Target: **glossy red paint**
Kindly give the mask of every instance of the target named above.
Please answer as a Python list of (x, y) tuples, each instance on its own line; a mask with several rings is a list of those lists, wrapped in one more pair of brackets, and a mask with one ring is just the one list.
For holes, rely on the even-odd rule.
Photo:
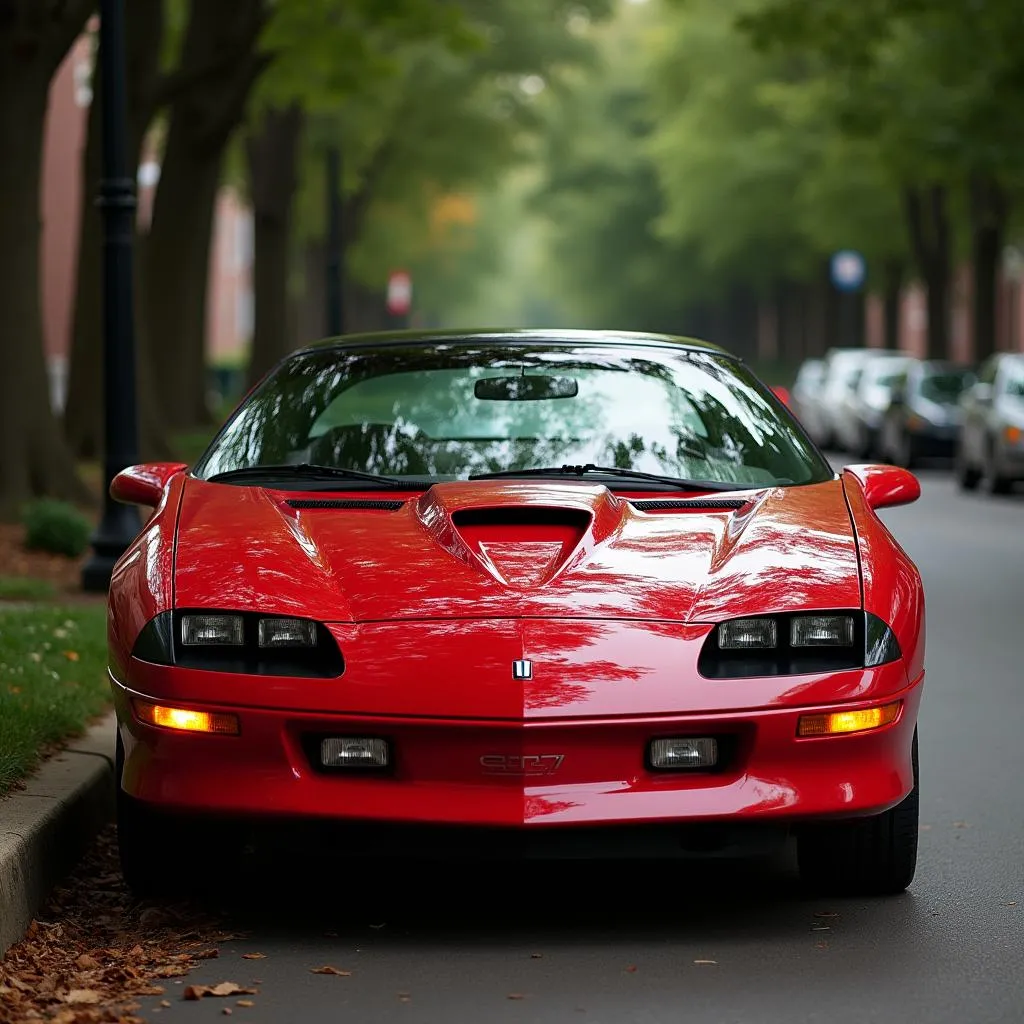
[(857, 480), (864, 494), (867, 504), (874, 509), (905, 505), (917, 501), (921, 495), (920, 481), (909, 471), (900, 467), (882, 464), (859, 464), (844, 467), (844, 477), (852, 477)]
[(119, 503), (140, 505), (154, 509), (161, 503), (169, 482), (176, 476), (184, 472), (189, 467), (184, 463), (163, 462), (143, 464), (129, 467), (117, 474), (111, 482), (110, 495)]
[[(876, 813), (898, 803), (912, 788), (910, 751), (923, 684), (924, 608), (920, 576), (873, 510), (913, 488), (860, 466), (840, 479), (802, 487), (751, 489), (739, 510), (703, 508), (647, 513), (601, 485), (540, 480), (443, 483), (425, 492), (387, 494), (404, 500), (399, 511), (292, 508), (293, 493), (171, 476), (154, 515), (116, 570), (110, 596), (111, 673), (126, 756), (122, 787), (140, 800), (178, 810), (527, 826), (726, 819), (783, 820)], [(138, 632), (155, 613), (174, 607), (305, 615), (325, 623), (346, 656), (346, 670), (337, 680), (255, 676), (147, 664), (130, 656)], [(701, 646), (717, 621), (746, 615), (864, 607), (893, 626), (903, 657), (883, 666), (836, 672), (741, 679), (705, 679), (696, 667)], [(315, 769), (302, 740), (315, 733), (382, 736), (394, 742), (396, 765), (388, 777), (325, 775)], [(650, 738), (683, 734), (733, 738), (730, 758), (721, 773), (670, 774), (649, 771), (643, 758)], [(139, 723), (130, 712), (129, 694), (192, 708), (235, 713), (242, 723), (239, 737), (180, 734)], [(872, 706), (896, 699), (905, 702), (897, 722), (869, 734), (801, 739), (795, 733), (800, 713)], [(546, 775), (495, 774), (486, 768), (496, 758), (525, 758), (554, 768)], [(514, 680), (512, 662), (531, 660), (533, 679)]]
[[(625, 499), (602, 486), (520, 480), (437, 484), (424, 494), (410, 497), (399, 511), (316, 509), (298, 511), (287, 504), (289, 493), (187, 480), (180, 517), (176, 574), (176, 602), (180, 608), (259, 609), (335, 622), (565, 617), (703, 622), (767, 611), (860, 607), (859, 564), (842, 483), (837, 481), (749, 493), (750, 504), (737, 512), (693, 509), (669, 514), (639, 512)], [(526, 540), (553, 546), (553, 527), (524, 527), (516, 519), (518, 509), (552, 510), (552, 522), (576, 511), (588, 521), (573, 548), (559, 535), (558, 546), (545, 547), (544, 563), (532, 579), (509, 560), (508, 546)], [(477, 527), (465, 531), (456, 524), (461, 513), (508, 510), (505, 527), (490, 526), (483, 549)]]
[(791, 405), (791, 397), (790, 392), (785, 386), (773, 386), (772, 391), (781, 402), (788, 407)]
[[(240, 737), (177, 734), (143, 725), (132, 717), (124, 691), (115, 689), (126, 754), (123, 788), (138, 799), (171, 808), (246, 815), (277, 814), (358, 819), (491, 825), (549, 825), (702, 820), (739, 817), (756, 820), (859, 815), (879, 812), (899, 802), (911, 789), (910, 748), (922, 688), (920, 681), (888, 695), (906, 701), (899, 720), (875, 733), (799, 740), (795, 729), (800, 712), (831, 710), (833, 704), (724, 713), (514, 722), (442, 717), (330, 715), (206, 703), (204, 710), (232, 710), (242, 721)], [(391, 741), (397, 756), (393, 774), (381, 777), (324, 775), (314, 769), (301, 741), (306, 733), (382, 737)], [(713, 774), (655, 773), (645, 767), (646, 744), (657, 736), (710, 735), (735, 737), (735, 754), (722, 772)], [(562, 762), (547, 775), (492, 775), (481, 758), (534, 755), (545, 772), (561, 754)], [(861, 700), (842, 708), (866, 706)]]

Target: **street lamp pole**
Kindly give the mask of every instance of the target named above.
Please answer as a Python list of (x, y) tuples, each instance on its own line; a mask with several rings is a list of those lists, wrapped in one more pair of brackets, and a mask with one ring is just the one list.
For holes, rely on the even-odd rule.
[(326, 156), (326, 196), (328, 229), (327, 248), (325, 265), (326, 277), (326, 327), (329, 337), (344, 334), (344, 305), (343, 288), (344, 266), (343, 219), (341, 192), (341, 160), (339, 146), (331, 144), (328, 148)]
[(103, 177), (100, 184), (98, 201), (104, 224), (103, 270), (104, 356), (104, 507), (102, 519), (92, 539), (93, 553), (83, 569), (82, 584), (85, 591), (104, 592), (108, 587), (114, 564), (139, 532), (141, 524), (136, 508), (112, 501), (108, 489), (116, 473), (138, 461), (133, 293), (133, 248), (136, 204), (135, 181), (127, 166), (127, 139), (124, 0), (100, 0), (100, 96), (102, 104)]

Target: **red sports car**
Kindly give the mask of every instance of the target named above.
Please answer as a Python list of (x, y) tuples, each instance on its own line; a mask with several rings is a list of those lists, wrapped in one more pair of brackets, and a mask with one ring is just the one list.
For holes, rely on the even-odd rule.
[(354, 336), (309, 347), (286, 357), (243, 401), (195, 465), (153, 464), (126, 469), (111, 484), (115, 498), (152, 509), (145, 527), (116, 567), (109, 594), (110, 673), (118, 716), (119, 837), (124, 875), (140, 892), (169, 882), (205, 823), (311, 821), (341, 831), (347, 852), (551, 856), (728, 854), (795, 837), (802, 877), (819, 891), (901, 892), (915, 875), (918, 829), (917, 718), (924, 676), (924, 602), (920, 574), (875, 511), (916, 500), (921, 490), (912, 474), (891, 466), (852, 466), (837, 475), (777, 397), (738, 359), (708, 343), (661, 336), (561, 331), (491, 331)]

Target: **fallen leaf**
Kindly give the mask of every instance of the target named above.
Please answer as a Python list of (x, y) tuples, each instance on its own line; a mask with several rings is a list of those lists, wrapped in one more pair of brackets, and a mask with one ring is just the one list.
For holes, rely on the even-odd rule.
[(190, 985), (185, 988), (183, 994), (184, 999), (192, 1001), (201, 999), (207, 996), (224, 997), (235, 995), (243, 995), (256, 994), (256, 990), (240, 986), (233, 982), (227, 981), (213, 986), (201, 985)]
[(630, 965), (625, 968), (626, 972), (630, 973), (634, 973), (637, 971), (637, 967), (634, 965)]
[(531, 953), (531, 958), (534, 959), (539, 959), (543, 957), (543, 953), (534, 952), (536, 953)]
[(829, 943), (826, 941), (820, 941), (816, 943), (816, 948), (824, 950), (829, 948)]
[(75, 961), (77, 967), (81, 970), (93, 970), (100, 968), (100, 962), (88, 954), (83, 953)]
[(169, 1000), (161, 1000), (159, 1005), (165, 1008), (169, 1008), (172, 1005)]
[(923, 824), (919, 826), (919, 831), (926, 831), (931, 830), (932, 826), (928, 824)]
[(400, 1001), (407, 1002), (411, 1000), (411, 995), (407, 992), (399, 992), (397, 994)]
[(266, 958), (266, 954), (258, 952), (253, 952), (251, 953), (246, 953), (242, 954), (242, 959), (253, 960), (257, 960)]
[(957, 821), (953, 823), (953, 827), (959, 829), (964, 829), (973, 827), (968, 822), (964, 821)]
[(226, 1007), (221, 1010), (223, 1015), (232, 1015), (233, 1011), (230, 1007)]
[(837, 918), (841, 916), (838, 912), (830, 911), (819, 911), (815, 912), (813, 916), (817, 918)]
[(318, 974), (340, 976), (346, 977), (351, 976), (352, 972), (347, 970), (341, 970), (329, 965), (326, 965), (318, 968), (311, 969), (311, 973)]
[(253, 1007), (255, 1004), (253, 1000), (247, 999), (242, 999), (237, 1001), (237, 1005), (240, 1007)]
[(709, 959), (696, 959), (692, 962), (696, 965), (717, 965), (717, 961)]
[(820, 931), (831, 930), (830, 926), (822, 924), (813, 924), (811, 928), (812, 931)]
[(205, 960), (219, 957), (219, 949), (215, 948), (210, 948), (191, 955), (196, 959)]
[(80, 657), (79, 653), (72, 650), (68, 650), (63, 652), (66, 659), (72, 662), (76, 662), (79, 661)]
[(1017, 901), (1009, 901), (1004, 905), (1009, 906), (1015, 906), (1017, 905)]
[(519, 993), (511, 993), (506, 997), (510, 1000), (521, 1000), (525, 998), (523, 994)]
[(8, 686), (8, 692), (13, 695), (17, 695), (22, 692), (21, 687), (15, 686)]
[(71, 989), (64, 997), (63, 1001), (70, 1004), (95, 1004), (101, 1002), (101, 996), (99, 992), (91, 989)]

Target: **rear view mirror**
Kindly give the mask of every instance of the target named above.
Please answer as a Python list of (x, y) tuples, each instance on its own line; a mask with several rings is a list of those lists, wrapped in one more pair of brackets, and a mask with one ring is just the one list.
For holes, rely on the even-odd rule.
[(922, 494), (919, 480), (908, 470), (896, 466), (880, 464), (859, 464), (846, 466), (843, 472), (854, 477), (859, 483), (863, 490), (866, 502), (873, 509), (886, 508), (909, 504), (918, 500)]
[(110, 490), (111, 497), (119, 503), (140, 505), (155, 509), (161, 502), (166, 488), (172, 478), (187, 469), (188, 465), (184, 463), (149, 463), (128, 467), (117, 474), (111, 483)]
[(517, 375), (513, 376), (482, 378), (475, 382), (474, 391), (475, 397), (482, 400), (499, 401), (532, 401), (557, 399), (575, 397), (578, 393), (578, 383), (576, 379), (569, 377)]

